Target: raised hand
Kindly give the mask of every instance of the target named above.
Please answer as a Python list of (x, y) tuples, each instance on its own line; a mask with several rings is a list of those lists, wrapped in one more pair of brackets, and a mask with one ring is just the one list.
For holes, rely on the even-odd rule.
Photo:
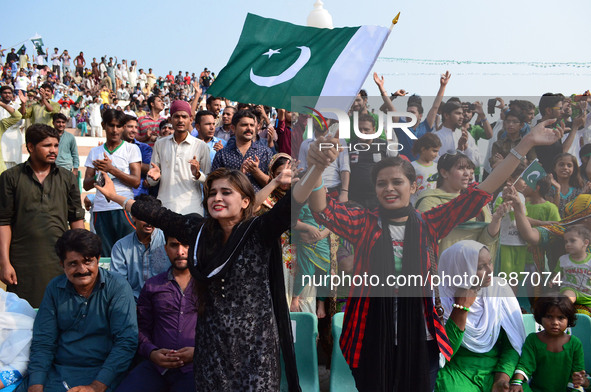
[(373, 74), (373, 79), (376, 84), (380, 90), (380, 93), (384, 88), (384, 78), (383, 76), (379, 77), (377, 73), (375, 71)]
[(446, 73), (441, 75), (440, 80), (440, 85), (442, 86), (446, 86), (448, 83), (451, 77), (451, 73), (448, 71), (446, 71)]

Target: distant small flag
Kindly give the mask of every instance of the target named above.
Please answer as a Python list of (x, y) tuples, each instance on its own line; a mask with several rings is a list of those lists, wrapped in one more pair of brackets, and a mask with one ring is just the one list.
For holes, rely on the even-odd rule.
[(43, 45), (44, 45), (41, 37), (37, 36), (37, 37), (31, 39), (31, 41), (34, 45), (36, 49), (38, 54), (43, 54)]
[(524, 170), (524, 171), (521, 175), (521, 177), (526, 183), (529, 187), (535, 190), (538, 180), (546, 176), (547, 174), (542, 166), (539, 162), (537, 158)]
[(17, 52), (18, 55), (24, 55), (25, 53), (25, 49), (26, 51), (25, 45), (24, 46), (23, 44)]

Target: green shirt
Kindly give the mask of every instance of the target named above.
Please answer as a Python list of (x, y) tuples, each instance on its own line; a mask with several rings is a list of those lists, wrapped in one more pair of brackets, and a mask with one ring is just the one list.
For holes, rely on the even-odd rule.
[(40, 123), (51, 126), (53, 126), (53, 114), (60, 112), (60, 107), (58, 103), (51, 101), (49, 101), (52, 111), (47, 111), (45, 105), (37, 103), (26, 109), (25, 114), (23, 118), (32, 118), (32, 124)]
[(57, 166), (62, 167), (68, 170), (72, 170), (74, 168), (78, 169), (80, 165), (78, 151), (76, 141), (74, 136), (68, 132), (64, 131), (60, 138), (59, 145), (59, 150), (57, 158), (55, 162)]
[(494, 380), (495, 373), (500, 372), (512, 376), (519, 359), (519, 354), (512, 346), (504, 330), (501, 330), (496, 343), (488, 353), (475, 353), (461, 346), (464, 334), (450, 318), (445, 325), (447, 335), (454, 353), (452, 359), (438, 373), (435, 391), (460, 391), (464, 392), (479, 391), (491, 391)]
[(63, 273), (54, 249), (55, 242), (68, 228), (68, 224), (85, 218), (82, 206), (77, 178), (71, 172), (53, 165), (43, 184), (38, 181), (30, 165), (30, 160), (4, 171), (0, 176), (0, 213), (0, 226), (11, 226), (12, 232), (9, 257), (18, 277), (18, 285), (8, 287), (9, 291), (15, 292), (20, 297), (26, 299), (34, 307), (39, 307), (46, 287), (51, 279)]
[(522, 348), (522, 354), (516, 369), (521, 370), (527, 374), (531, 381), (529, 388), (524, 384), (524, 391), (545, 392), (565, 391), (567, 383), (571, 381), (572, 372), (578, 372), (585, 369), (584, 364), (582, 342), (576, 337), (572, 335), (570, 341), (563, 346), (563, 351), (559, 352), (551, 352), (547, 350), (547, 345), (540, 340), (536, 333), (532, 333), (528, 335)]

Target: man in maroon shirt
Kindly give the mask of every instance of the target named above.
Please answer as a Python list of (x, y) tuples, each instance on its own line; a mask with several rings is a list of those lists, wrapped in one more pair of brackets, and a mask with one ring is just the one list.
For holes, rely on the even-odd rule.
[(139, 338), (138, 354), (147, 359), (136, 367), (119, 386), (117, 391), (160, 391), (167, 390), (173, 392), (195, 391), (195, 384), (193, 372), (193, 361), (195, 329), (197, 318), (197, 297), (195, 293), (193, 279), (188, 268), (188, 245), (182, 244), (175, 238), (165, 234), (166, 242), (164, 248), (171, 262), (171, 268), (167, 271), (147, 280), (141, 292), (137, 303)]

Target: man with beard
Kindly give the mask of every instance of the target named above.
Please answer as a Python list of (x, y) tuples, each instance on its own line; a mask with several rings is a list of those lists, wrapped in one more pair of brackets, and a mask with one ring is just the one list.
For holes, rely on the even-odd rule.
[(120, 385), (117, 391), (158, 391), (167, 390), (173, 392), (195, 391), (195, 383), (193, 373), (193, 361), (195, 328), (197, 320), (197, 298), (194, 288), (194, 281), (189, 271), (187, 261), (189, 245), (180, 243), (175, 237), (166, 236), (166, 244), (164, 248), (171, 264), (167, 271), (147, 280), (137, 302), (139, 337), (138, 353), (148, 360), (143, 362), (134, 369)]
[(442, 145), (439, 152), (439, 156), (447, 153), (451, 151), (458, 151), (464, 154), (473, 162), (476, 167), (480, 166), (480, 154), (473, 137), (466, 129), (462, 129), (464, 119), (462, 106), (460, 102), (449, 100), (442, 108), (442, 128), (434, 133), (440, 138)]
[(203, 215), (202, 195), (201, 184), (205, 182), (206, 175), (210, 172), (211, 163), (209, 149), (205, 143), (189, 134), (193, 117), (189, 103), (178, 100), (172, 102), (170, 110), (171, 114), (170, 120), (174, 130), (173, 135), (157, 140), (154, 146), (151, 163), (151, 168), (147, 174), (147, 180), (151, 187), (159, 183), (158, 199), (162, 201), (163, 206), (175, 212), (182, 214), (196, 213)]
[(234, 135), (231, 129), (232, 117), (236, 112), (236, 108), (232, 106), (226, 106), (222, 114), (222, 124), (215, 129), (215, 137), (223, 140), (226, 142)]
[(26, 162), (5, 171), (0, 177), (0, 223), (0, 279), (8, 286), (8, 290), (27, 300), (34, 307), (39, 307), (47, 284), (55, 277), (63, 273), (53, 248), (57, 240), (68, 228), (68, 221), (71, 228), (84, 228), (84, 211), (82, 207), (78, 182), (72, 173), (55, 165), (59, 143), (59, 134), (54, 128), (41, 124), (34, 124), (26, 130), (26, 144), (30, 157)]
[[(146, 280), (167, 270), (170, 265), (163, 248), (165, 241), (163, 232), (159, 229), (153, 227), (145, 222), (133, 217), (135, 225), (135, 232), (131, 233), (116, 242), (112, 249), (111, 258), (110, 270), (126, 278), (132, 289), (136, 302)], [(134, 200), (141, 200), (145, 201), (154, 200), (155, 203), (161, 204), (160, 200), (156, 200), (146, 195), (139, 195)]]

